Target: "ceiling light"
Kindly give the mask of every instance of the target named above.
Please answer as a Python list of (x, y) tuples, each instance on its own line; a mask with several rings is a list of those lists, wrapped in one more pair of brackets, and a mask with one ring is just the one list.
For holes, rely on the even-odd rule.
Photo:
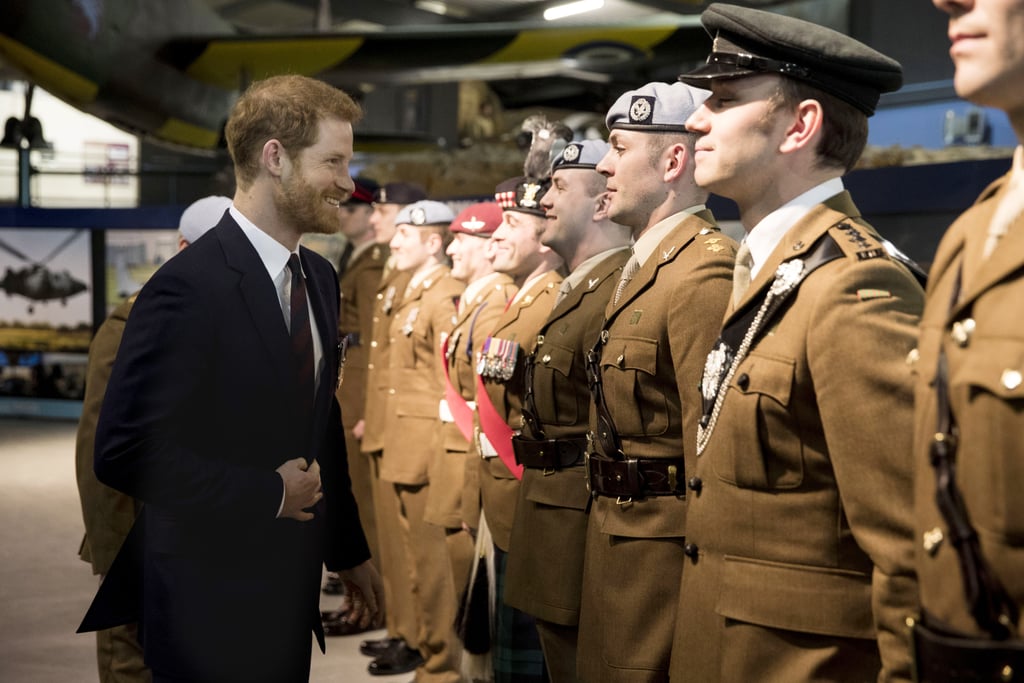
[(579, 0), (554, 6), (544, 11), (543, 16), (546, 21), (553, 21), (578, 14), (593, 11), (602, 8), (605, 4), (604, 0)]

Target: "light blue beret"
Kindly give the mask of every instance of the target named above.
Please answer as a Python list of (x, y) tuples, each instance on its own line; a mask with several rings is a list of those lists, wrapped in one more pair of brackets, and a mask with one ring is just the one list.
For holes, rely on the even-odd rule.
[(685, 122), (700, 106), (709, 95), (709, 91), (678, 82), (670, 84), (659, 82), (653, 82), (621, 95), (612, 106), (606, 117), (606, 124), (609, 130), (622, 129), (653, 133), (674, 132), (685, 132)]

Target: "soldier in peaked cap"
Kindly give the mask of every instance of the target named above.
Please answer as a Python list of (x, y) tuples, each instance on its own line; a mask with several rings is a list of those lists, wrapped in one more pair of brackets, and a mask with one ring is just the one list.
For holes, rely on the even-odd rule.
[(525, 467), (511, 535), (505, 596), (506, 603), (534, 616), (552, 683), (575, 683), (579, 611), (589, 496), (586, 486), (584, 462), (591, 399), (586, 372), (586, 355), (596, 339), (604, 319), (604, 310), (620, 277), (622, 266), (629, 256), (630, 230), (608, 218), (606, 180), (595, 168), (610, 147), (602, 140), (570, 142), (553, 163), (551, 186), (540, 201), (546, 213), (546, 226), (540, 240), (563, 258), (570, 273), (563, 281), (553, 310), (538, 332), (534, 350), (527, 358), (523, 432), (512, 441), (518, 463)]
[[(450, 239), (448, 226), (455, 214), (442, 202), (424, 200), (406, 206), (395, 216), (396, 232), (390, 243), (395, 270), (412, 274), (390, 323), (389, 341), (388, 401), (385, 412), (383, 455), (380, 461), (381, 496), (391, 496), (391, 503), (383, 507), (396, 513), (385, 529), (403, 540), (406, 562), (398, 579), (408, 581), (421, 619), (417, 647), (423, 659), (416, 672), (416, 680), (440, 683), (459, 683), (459, 648), (454, 628), (456, 596), (449, 569), (444, 530), (425, 521), (424, 515), (431, 484), (427, 471), (432, 454), (441, 446), (437, 407), (445, 391), (438, 357), (441, 340), (450, 332), (464, 283), (451, 277), (444, 253)], [(371, 674), (403, 673), (416, 658), (381, 658), (371, 664)]]
[(916, 603), (916, 581), (913, 567), (911, 458), (912, 386), (905, 359), (913, 346), (924, 294), (910, 269), (889, 255), (882, 237), (861, 216), (840, 178), (855, 163), (867, 138), (867, 120), (881, 93), (897, 88), (901, 69), (896, 62), (849, 37), (800, 20), (728, 5), (712, 4), (701, 17), (715, 44), (707, 64), (679, 78), (713, 92), (686, 124), (697, 136), (695, 180), (699, 186), (736, 201), (746, 236), (737, 256), (733, 295), (700, 383), (703, 405), (687, 518), (687, 540), (671, 672), (673, 681), (906, 681), (910, 676), (905, 619)]
[[(370, 461), (360, 453), (359, 441), (353, 434), (353, 427), (363, 419), (366, 390), (367, 341), (371, 333), (370, 323), (373, 299), (387, 254), (375, 245), (370, 219), (374, 192), (379, 185), (367, 177), (355, 177), (353, 194), (340, 207), (341, 232), (347, 239), (337, 264), (341, 297), (339, 319), (339, 331), (344, 347), (345, 388), (338, 387), (336, 394), (341, 408), (350, 478), (354, 495), (362, 513), (361, 522), (373, 557), (379, 557), (376, 526), (373, 511), (373, 494), (374, 478), (370, 468)], [(347, 635), (361, 630), (339, 618), (344, 609), (324, 615), (325, 633), (329, 635)], [(329, 594), (344, 594), (344, 586), (337, 573), (328, 572), (322, 592)]]
[[(1021, 495), (1024, 459), (1022, 398), (1024, 394), (1024, 321), (1018, 313), (1024, 292), (1024, 81), (1024, 0), (932, 0), (935, 6), (949, 15), (948, 28), (957, 94), (975, 104), (1005, 110), (1018, 140), (1009, 171), (986, 188), (975, 204), (957, 219), (942, 238), (930, 274), (926, 305), (913, 366), (915, 385), (915, 541), (922, 613), (915, 629), (916, 676), (924, 683), (954, 680), (1013, 680), (1024, 667), (1020, 614), (1024, 609), (1024, 550), (1020, 542), (1024, 519)], [(961, 501), (959, 506), (939, 505), (952, 498)], [(956, 439), (936, 439), (953, 433)]]
[(586, 536), (577, 664), (580, 680), (621, 682), (666, 681), (682, 565), (687, 497), (686, 474), (692, 468), (700, 401), (695, 388), (706, 351), (711, 346), (729, 294), (734, 243), (720, 233), (705, 203), (708, 194), (693, 183), (693, 137), (683, 125), (708, 92), (682, 84), (652, 83), (622, 94), (607, 113), (610, 149), (595, 169), (607, 178), (609, 218), (630, 228), (635, 244), (604, 310), (605, 319), (587, 361), (594, 381), (587, 477), (593, 498)]

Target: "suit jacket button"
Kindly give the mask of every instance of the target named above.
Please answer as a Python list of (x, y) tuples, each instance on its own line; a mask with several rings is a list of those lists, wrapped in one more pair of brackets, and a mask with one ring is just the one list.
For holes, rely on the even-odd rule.
[(699, 549), (697, 545), (690, 543), (686, 543), (683, 549), (684, 555), (692, 559), (697, 559), (699, 553)]
[(750, 380), (749, 379), (749, 375), (743, 372), (737, 379), (737, 385), (741, 390), (745, 391), (748, 389)]
[(687, 483), (688, 488), (694, 492), (699, 493), (702, 489), (703, 482), (700, 478), (695, 476), (690, 478)]

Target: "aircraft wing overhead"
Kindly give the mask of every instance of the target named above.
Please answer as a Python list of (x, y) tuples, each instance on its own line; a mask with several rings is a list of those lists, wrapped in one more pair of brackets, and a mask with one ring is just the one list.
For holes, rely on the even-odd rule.
[(497, 79), (512, 71), (510, 67), (522, 64), (524, 73), (537, 74), (529, 65), (548, 64), (554, 73), (560, 65), (570, 76), (573, 68), (586, 72), (609, 72), (659, 56), (676, 59), (681, 64), (686, 57), (705, 53), (704, 31), (692, 22), (676, 25), (658, 25), (524, 28), (507, 25), (474, 25), (425, 30), (394, 30), (357, 34), (313, 34), (298, 36), (229, 36), (200, 39), (190, 38), (169, 41), (159, 51), (159, 58), (207, 85), (233, 90), (247, 81), (289, 72), (319, 77), (338, 85), (381, 82), (399, 83), (458, 80), (462, 69), (477, 78), (491, 67)]

